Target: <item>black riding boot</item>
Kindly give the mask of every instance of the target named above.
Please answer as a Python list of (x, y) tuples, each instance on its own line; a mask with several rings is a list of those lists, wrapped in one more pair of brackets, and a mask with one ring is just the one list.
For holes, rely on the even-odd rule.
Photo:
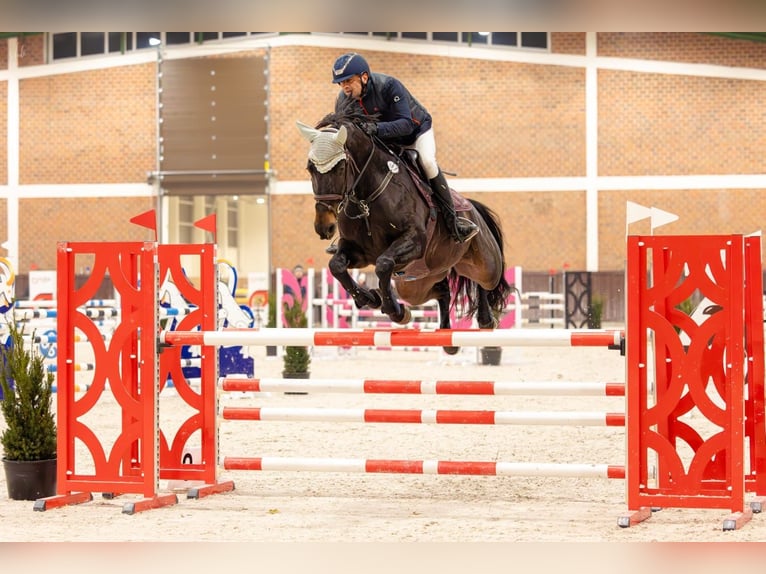
[(434, 196), (442, 211), (447, 227), (455, 241), (461, 243), (470, 239), (476, 235), (479, 231), (478, 225), (466, 218), (456, 216), (456, 214), (451, 195), (445, 176), (440, 170), (438, 175), (430, 180), (429, 182), (434, 192)]

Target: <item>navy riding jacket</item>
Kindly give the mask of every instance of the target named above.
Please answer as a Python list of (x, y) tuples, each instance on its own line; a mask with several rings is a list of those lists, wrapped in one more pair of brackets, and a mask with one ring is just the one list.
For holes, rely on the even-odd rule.
[[(430, 114), (404, 86), (397, 78), (380, 73), (371, 73), (361, 98), (356, 100), (366, 115), (379, 115), (377, 136), (384, 141), (401, 145), (410, 145), (416, 140), (419, 134), (426, 131), (432, 127), (432, 119)], [(342, 90), (336, 101), (336, 113), (349, 103), (347, 97)]]

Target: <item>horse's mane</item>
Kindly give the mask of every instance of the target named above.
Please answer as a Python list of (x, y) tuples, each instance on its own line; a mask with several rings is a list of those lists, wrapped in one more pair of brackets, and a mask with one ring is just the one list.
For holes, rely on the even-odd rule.
[(363, 122), (376, 121), (378, 116), (371, 116), (364, 113), (359, 106), (354, 105), (356, 101), (348, 97), (342, 104), (340, 108), (336, 108), (334, 112), (328, 114), (316, 125), (316, 129), (329, 126), (339, 126), (345, 123), (351, 123), (357, 125)]

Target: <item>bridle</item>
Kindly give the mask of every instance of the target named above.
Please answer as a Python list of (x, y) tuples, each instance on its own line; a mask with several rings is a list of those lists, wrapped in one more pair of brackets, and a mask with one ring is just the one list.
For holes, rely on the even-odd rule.
[[(371, 141), (371, 150), (361, 170), (354, 159), (349, 153), (347, 148), (344, 144), (343, 151), (344, 156), (341, 161), (345, 160), (344, 167), (346, 186), (342, 194), (314, 194), (315, 203), (321, 205), (337, 216), (342, 213), (350, 219), (359, 219), (364, 218), (368, 235), (371, 235), (369, 222), (370, 206), (387, 188), (394, 174), (399, 171), (398, 162), (388, 161), (388, 172), (373, 192), (365, 198), (358, 198), (357, 193), (357, 188), (363, 176), (370, 164), (376, 150), (375, 142)], [(358, 213), (349, 213), (349, 208), (353, 205)], [(325, 128), (326, 131), (336, 130), (336, 128)], [(337, 206), (332, 205), (337, 201)]]

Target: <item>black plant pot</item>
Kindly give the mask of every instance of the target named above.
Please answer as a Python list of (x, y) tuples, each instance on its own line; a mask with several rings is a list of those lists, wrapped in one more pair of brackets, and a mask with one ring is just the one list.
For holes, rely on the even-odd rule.
[(266, 356), (277, 356), (277, 348), (278, 347), (269, 345), (270, 346), (266, 346)]
[(481, 364), (486, 365), (500, 365), (501, 361), (502, 353), (502, 347), (481, 347), (480, 350), (480, 360)]
[(3, 459), (5, 473), (9, 498), (15, 500), (34, 500), (55, 495), (57, 483), (57, 458), (37, 461), (14, 461)]

